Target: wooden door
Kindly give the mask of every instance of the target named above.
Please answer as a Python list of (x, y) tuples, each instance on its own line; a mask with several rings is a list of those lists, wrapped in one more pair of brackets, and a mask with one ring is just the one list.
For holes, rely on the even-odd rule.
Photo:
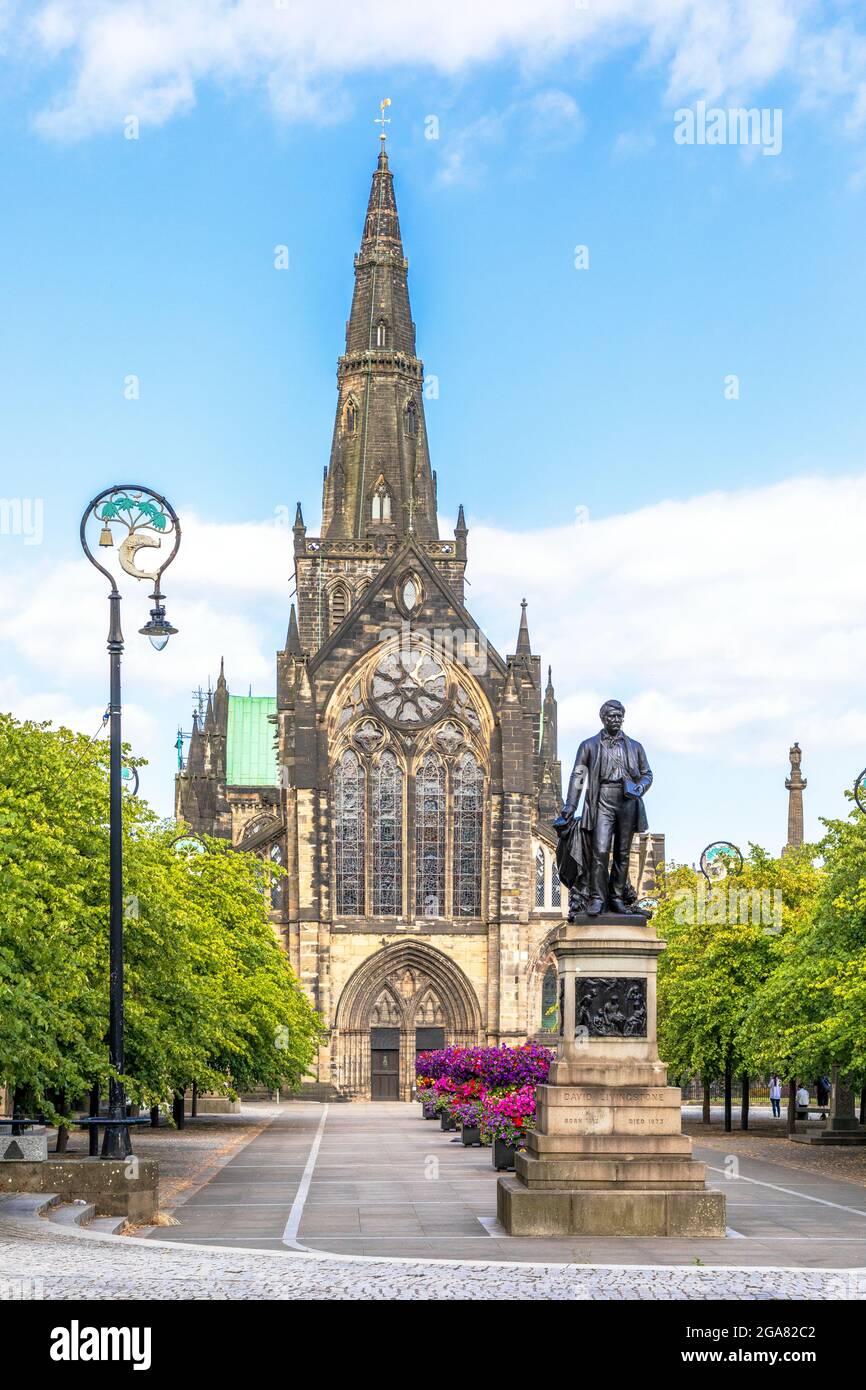
[(399, 1100), (399, 1030), (395, 1028), (373, 1028), (371, 1032), (371, 1100), (394, 1101)]

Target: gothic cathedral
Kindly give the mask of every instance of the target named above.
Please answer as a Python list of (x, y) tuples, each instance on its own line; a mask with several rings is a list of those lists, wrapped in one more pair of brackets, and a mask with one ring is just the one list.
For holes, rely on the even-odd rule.
[[(286, 868), (271, 890), (271, 916), (298, 977), (330, 1030), (319, 1056), (316, 1093), (355, 1099), (409, 1099), (416, 1050), (451, 1043), (519, 1043), (553, 1028), (556, 1010), (549, 941), (568, 908), (555, 871), (553, 821), (562, 797), (554, 689), (531, 645), (524, 603), (514, 653), (503, 658), (487, 641), (463, 602), (468, 533), (461, 506), (452, 538), (440, 539), (424, 412), (423, 365), (418, 358), (391, 170), (384, 144), (375, 169), (359, 253), (345, 351), (338, 364), (338, 399), (329, 467), (325, 472), (321, 536), (308, 536), (299, 503), (294, 528), (294, 574), (298, 608), (292, 606), (285, 646), (277, 655), (276, 697), (231, 696), (223, 669), (202, 725), (195, 718), (187, 760), (176, 781), (176, 818)], [(664, 856), (662, 835), (636, 837), (632, 873), (641, 893)]]

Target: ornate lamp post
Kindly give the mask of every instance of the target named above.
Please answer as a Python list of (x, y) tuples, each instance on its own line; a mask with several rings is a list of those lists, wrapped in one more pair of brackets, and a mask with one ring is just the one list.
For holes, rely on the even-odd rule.
[[(108, 581), (110, 620), (107, 646), (110, 657), (110, 935), (109, 1060), (114, 1073), (109, 1086), (109, 1115), (102, 1148), (102, 1158), (123, 1158), (131, 1151), (124, 1086), (118, 1078), (124, 1071), (124, 1005), (122, 834), (121, 693), (120, 660), (124, 645), (120, 621), (120, 595), (114, 576), (94, 556), (87, 539), (88, 522), (101, 524), (97, 545), (103, 557), (115, 544), (113, 528), (125, 533), (116, 551), (121, 570), (139, 580), (154, 582), (150, 620), (138, 631), (148, 637), (156, 650), (162, 650), (176, 629), (167, 622), (160, 582), (162, 574), (176, 556), (182, 534), (176, 512), (164, 497), (141, 485), (125, 485), (108, 488), (90, 502), (81, 520), (80, 537), (85, 555)], [(149, 571), (138, 568), (134, 560), (140, 548), (158, 549), (165, 557), (160, 565)]]

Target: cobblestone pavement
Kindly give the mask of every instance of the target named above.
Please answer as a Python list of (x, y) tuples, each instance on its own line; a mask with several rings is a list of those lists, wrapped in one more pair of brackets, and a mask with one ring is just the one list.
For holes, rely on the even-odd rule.
[(523, 1263), (519, 1264), (349, 1258), (208, 1248), (56, 1230), (46, 1220), (11, 1221), (0, 1215), (0, 1297), (8, 1281), (24, 1281), (29, 1295), (51, 1300), (412, 1300), (580, 1300), (643, 1299), (654, 1300), (761, 1299), (824, 1300), (866, 1298), (866, 1269), (858, 1274), (800, 1269), (759, 1269), (631, 1266), (627, 1268)]

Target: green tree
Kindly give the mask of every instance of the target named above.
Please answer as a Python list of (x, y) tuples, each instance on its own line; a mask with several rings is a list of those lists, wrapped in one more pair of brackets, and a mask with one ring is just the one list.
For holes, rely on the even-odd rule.
[(672, 1074), (683, 1077), (699, 1073), (705, 1078), (750, 1071), (756, 1060), (752, 1038), (743, 1032), (757, 993), (772, 976), (783, 956), (785, 942), (809, 913), (814, 897), (818, 872), (812, 865), (809, 849), (775, 859), (753, 845), (740, 871), (711, 886), (702, 875), (682, 865), (667, 872), (654, 920), (659, 934), (669, 944), (659, 963), (659, 1049)]
[(823, 858), (823, 868), (816, 872), (816, 887), (809, 911), (801, 914), (781, 942), (776, 968), (756, 995), (744, 1021), (742, 1043), (756, 1064), (787, 1071), (789, 1075), (812, 1077), (837, 1064), (844, 1075), (862, 1078), (866, 1070), (866, 818), (856, 809), (849, 820), (825, 820), (826, 835), (816, 848)]
[[(142, 1104), (159, 1104), (191, 1083), (215, 1091), (295, 1085), (310, 1065), (322, 1036), (321, 1022), (300, 989), (269, 922), (266, 904), (271, 875), (280, 871), (219, 841), (207, 841), (207, 852), (191, 860), (171, 847), (178, 827), (161, 823), (141, 798), (124, 798), (126, 1077), (130, 1098)], [(108, 1011), (108, 802), (107, 747), (70, 732), (0, 716), (0, 1083), (28, 1089), (34, 1103), (52, 1113), (58, 1096), (77, 1099), (109, 1077), (105, 1041)]]

